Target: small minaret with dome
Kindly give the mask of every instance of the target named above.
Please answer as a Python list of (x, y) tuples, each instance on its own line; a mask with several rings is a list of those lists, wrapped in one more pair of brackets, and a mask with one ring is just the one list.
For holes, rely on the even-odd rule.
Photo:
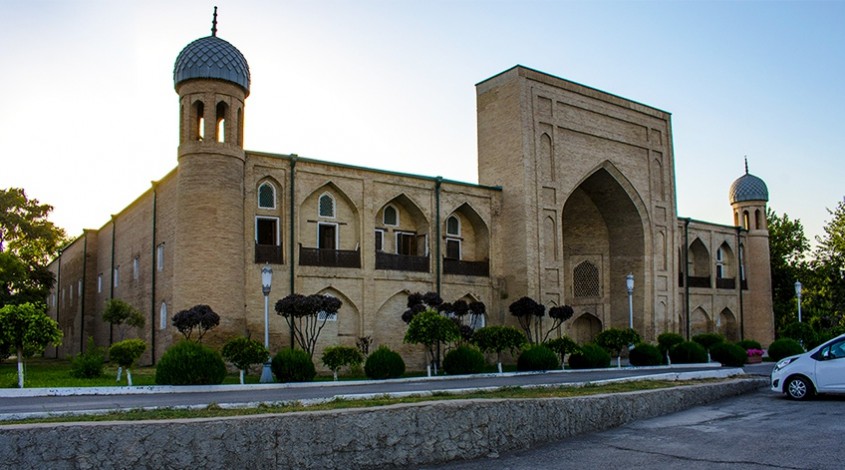
[(246, 59), (236, 47), (217, 36), (217, 10), (215, 6), (211, 35), (193, 41), (182, 50), (175, 61), (173, 76), (175, 89), (179, 96), (180, 136), (178, 151), (178, 177), (176, 204), (176, 225), (174, 257), (174, 313), (197, 304), (207, 304), (221, 316), (221, 331), (243, 331), (245, 259), (243, 242), (244, 224), (244, 165), (246, 157), (243, 147), (243, 128), (245, 99), (249, 95), (250, 73)]
[(744, 235), (740, 253), (742, 267), (741, 276), (742, 284), (747, 286), (742, 299), (743, 311), (744, 337), (754, 339), (764, 343), (774, 339), (774, 318), (771, 294), (771, 272), (768, 229), (766, 213), (769, 196), (767, 186), (762, 179), (749, 173), (747, 158), (745, 164), (745, 174), (734, 181), (729, 189), (729, 198), (733, 211), (735, 225), (740, 228)]

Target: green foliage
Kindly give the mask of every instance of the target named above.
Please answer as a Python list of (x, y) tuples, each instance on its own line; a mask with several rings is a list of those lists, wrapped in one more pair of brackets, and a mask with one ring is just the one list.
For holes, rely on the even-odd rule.
[(569, 366), (573, 369), (584, 369), (605, 368), (609, 367), (611, 358), (609, 353), (603, 348), (593, 343), (588, 343), (581, 346), (578, 351), (571, 354), (569, 358)]
[(483, 352), (496, 352), (497, 356), (497, 362), (501, 362), (500, 356), (503, 351), (510, 351), (512, 355), (521, 348), (528, 340), (523, 333), (514, 327), (506, 326), (487, 326), (479, 329), (474, 332), (472, 340)]
[(774, 361), (778, 361), (786, 357), (801, 354), (805, 352), (802, 346), (795, 340), (791, 338), (782, 338), (774, 341), (768, 348), (768, 356)]
[(358, 348), (340, 345), (329, 347), (324, 349), (321, 360), (324, 365), (335, 373), (341, 368), (345, 366), (358, 366), (364, 362), (364, 356)]
[(444, 358), (443, 367), (446, 373), (451, 375), (474, 374), (481, 372), (485, 364), (484, 356), (479, 350), (474, 347), (464, 345), (450, 351)]
[(218, 384), (222, 383), (226, 375), (225, 363), (219, 353), (199, 343), (187, 340), (183, 340), (174, 345), (163, 354), (156, 367), (155, 384), (160, 385), (199, 385)]
[(642, 341), (639, 335), (635, 330), (628, 328), (624, 329), (610, 328), (599, 333), (595, 339), (595, 343), (609, 352), (612, 356), (619, 356), (622, 350), (626, 348), (627, 346)]
[(256, 340), (241, 336), (232, 339), (225, 343), (221, 351), (223, 357), (237, 368), (244, 371), (248, 370), (251, 365), (265, 363), (269, 357), (269, 353), (262, 343)]
[(651, 366), (663, 364), (664, 359), (658, 347), (647, 343), (638, 343), (629, 353), (629, 361), (632, 366)]
[(435, 356), (435, 348), (438, 343), (448, 343), (457, 340), (460, 336), (460, 330), (456, 322), (440, 314), (436, 311), (432, 309), (428, 309), (414, 316), (408, 326), (404, 339), (404, 343), (417, 344), (421, 344), (425, 346), (430, 360), (433, 361)]
[(725, 338), (721, 335), (717, 333), (704, 333), (693, 336), (692, 340), (700, 345), (706, 349), (704, 350), (709, 350), (715, 345), (724, 342)]
[(125, 329), (127, 326), (139, 328), (143, 327), (145, 323), (145, 318), (143, 314), (131, 305), (120, 299), (114, 298), (107, 301), (105, 309), (102, 315), (104, 321), (118, 327), (119, 332), (119, 336), (122, 340), (125, 334)]
[(46, 267), (48, 262), (59, 253), (59, 249), (65, 242), (65, 232), (47, 219), (53, 208), (46, 204), (40, 204), (37, 199), (29, 199), (22, 188), (0, 189), (0, 307), (11, 304), (37, 303), (46, 298), (55, 281), (51, 272)]
[(831, 216), (824, 228), (824, 234), (816, 238), (817, 245), (812, 264), (814, 277), (809, 284), (810, 304), (816, 312), (821, 312), (830, 317), (831, 326), (842, 325), (845, 318), (845, 199), (839, 201), (833, 210), (827, 209)]
[(310, 355), (306, 351), (298, 349), (283, 349), (274, 356), (271, 363), (271, 369), (277, 381), (285, 383), (292, 382), (308, 382), (313, 380), (316, 375), (316, 370)]
[(658, 336), (658, 349), (660, 350), (661, 354), (666, 355), (669, 350), (675, 345), (681, 343), (685, 341), (684, 337), (679, 334), (669, 332), (665, 332)]
[(84, 351), (74, 356), (71, 362), (71, 376), (77, 378), (96, 378), (102, 376), (105, 361), (103, 348), (97, 347), (92, 336), (88, 338), (87, 346)]
[(367, 358), (364, 369), (367, 377), (371, 379), (380, 380), (401, 377), (405, 371), (405, 363), (399, 354), (391, 350), (387, 346), (383, 345), (377, 349)]
[(754, 340), (750, 339), (745, 339), (735, 343), (747, 351), (749, 349), (756, 349), (761, 350), (763, 349), (762, 345), (758, 342)]
[(561, 364), (556, 353), (544, 345), (531, 345), (524, 349), (517, 359), (517, 371), (539, 371), (559, 369)]
[(23, 388), (24, 382), (23, 365), (26, 355), (41, 354), (48, 344), (61, 345), (62, 333), (57, 322), (48, 316), (45, 312), (46, 307), (42, 304), (23, 303), (18, 305), (10, 304), (0, 308), (0, 342), (10, 349), (15, 351), (19, 365), (18, 372), (18, 387)]
[(111, 345), (109, 349), (109, 356), (110, 360), (116, 362), (120, 367), (131, 368), (146, 349), (146, 343), (140, 339), (129, 339), (117, 342)]
[(529, 343), (534, 343), (539, 341), (540, 333), (539, 326), (541, 319), (545, 313), (545, 306), (535, 301), (529, 297), (522, 297), (509, 305), (509, 310), (511, 314), (517, 318), (521, 328), (522, 328)]
[(779, 329), (794, 319), (797, 314), (797, 308), (794, 284), (796, 280), (801, 279), (807, 282), (809, 267), (806, 259), (810, 249), (810, 245), (804, 233), (804, 229), (799, 219), (791, 220), (787, 214), (779, 215), (768, 207), (766, 214), (769, 233), (770, 260), (772, 283), (772, 298), (776, 324)]
[(711, 358), (725, 366), (739, 367), (745, 364), (747, 360), (747, 353), (746, 349), (739, 345), (727, 342), (722, 342), (711, 346), (710, 350)]
[(543, 344), (557, 354), (562, 363), (567, 354), (571, 354), (578, 350), (579, 348), (578, 344), (573, 340), (566, 336), (562, 336), (562, 337), (551, 340)]
[(317, 294), (306, 296), (294, 293), (279, 300), (275, 305), (275, 312), (284, 318), (293, 334), (295, 342), (313, 358), (314, 353), (319, 336), (330, 316), (336, 315), (342, 306), (342, 302), (335, 297), (329, 295)]
[(809, 323), (803, 322), (793, 322), (783, 327), (779, 333), (779, 337), (784, 338), (790, 338), (803, 343), (806, 348), (810, 349), (820, 344), (819, 336)]
[(676, 364), (707, 363), (707, 352), (703, 346), (693, 341), (686, 341), (673, 345), (669, 352), (672, 363)]
[(200, 304), (194, 306), (187, 310), (183, 310), (174, 315), (172, 321), (173, 325), (183, 335), (186, 340), (191, 340), (193, 332), (196, 329), (198, 336), (196, 341), (201, 342), (203, 336), (211, 329), (219, 325), (220, 317), (207, 305)]

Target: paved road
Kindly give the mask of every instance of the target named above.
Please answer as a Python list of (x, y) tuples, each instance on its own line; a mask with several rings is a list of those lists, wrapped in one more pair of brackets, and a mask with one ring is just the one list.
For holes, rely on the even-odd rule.
[(841, 444), (845, 431), (845, 397), (826, 397), (807, 402), (794, 402), (772, 392), (762, 390), (756, 393), (728, 399), (666, 416), (637, 422), (609, 431), (585, 435), (526, 451), (491, 458), (423, 468), (447, 470), (496, 470), (623, 468), (704, 470), (725, 469), (841, 469), (845, 463), (845, 447)]
[[(187, 392), (188, 387), (179, 387), (179, 393), (53, 396), (25, 397), (4, 396), (0, 402), (0, 417), (25, 416), (34, 413), (58, 413), (151, 407), (170, 407), (203, 406), (211, 403), (224, 404), (266, 403), (301, 400), (327, 399), (338, 395), (393, 394), (476, 388), (586, 382), (637, 376), (698, 371), (703, 369), (692, 367), (673, 367), (652, 369), (626, 368), (587, 372), (571, 371), (542, 374), (522, 374), (449, 379), (357, 383), (353, 382), (322, 384), (298, 384), (294, 386), (281, 384), (259, 387), (227, 387), (214, 391)], [(767, 374), (770, 367), (763, 365), (760, 373)]]

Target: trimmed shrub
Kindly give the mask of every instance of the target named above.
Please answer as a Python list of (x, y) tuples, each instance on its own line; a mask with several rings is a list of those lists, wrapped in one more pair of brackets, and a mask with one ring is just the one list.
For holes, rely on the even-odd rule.
[(681, 343), (685, 341), (684, 337), (679, 334), (667, 332), (659, 335), (657, 339), (658, 339), (658, 349), (660, 350), (661, 354), (666, 355), (669, 350), (675, 345)]
[(609, 367), (611, 358), (610, 354), (603, 348), (592, 343), (588, 343), (581, 346), (579, 350), (571, 354), (568, 362), (571, 369), (582, 369), (605, 368)]
[(405, 363), (399, 354), (391, 350), (387, 346), (382, 345), (367, 358), (364, 369), (367, 377), (371, 379), (380, 380), (401, 377), (405, 371)]
[(364, 361), (364, 356), (358, 348), (349, 346), (338, 345), (325, 348), (322, 354), (321, 358), (322, 364), (332, 371), (336, 381), (338, 372), (344, 366), (351, 368), (359, 367)]
[(573, 340), (566, 336), (562, 336), (562, 337), (551, 340), (545, 343), (546, 346), (557, 354), (561, 362), (563, 362), (567, 354), (571, 354), (578, 350), (579, 348), (578, 344)]
[(720, 363), (724, 366), (739, 367), (745, 364), (747, 357), (747, 352), (745, 348), (736, 344), (725, 342), (712, 346), (710, 352), (712, 359)]
[(798, 341), (791, 338), (782, 338), (774, 341), (768, 348), (768, 356), (774, 361), (778, 361), (786, 357), (801, 354), (805, 351)]
[(670, 357), (673, 363), (678, 364), (703, 363), (707, 363), (707, 352), (703, 346), (693, 341), (684, 341), (673, 346), (669, 352)]
[(483, 355), (478, 349), (468, 346), (460, 346), (446, 354), (443, 363), (443, 368), (446, 373), (450, 375), (473, 374), (481, 372), (485, 364), (485, 360)]
[(296, 349), (284, 348), (274, 356), (271, 363), (271, 370), (277, 381), (284, 383), (293, 382), (308, 382), (313, 380), (316, 375), (316, 369), (308, 352), (300, 349)]
[(783, 327), (780, 331), (778, 335), (779, 338), (790, 338), (803, 343), (803, 345), (809, 349), (821, 344), (819, 336), (809, 323), (805, 322), (793, 322)]
[(218, 384), (222, 383), (226, 375), (226, 366), (219, 353), (199, 343), (183, 340), (174, 345), (163, 354), (156, 367), (155, 384), (160, 385), (199, 385)]
[(522, 351), (517, 360), (517, 371), (539, 371), (559, 369), (561, 364), (556, 353), (544, 345), (533, 345)]
[(758, 342), (754, 340), (749, 339), (745, 339), (735, 343), (738, 345), (747, 351), (747, 350), (752, 349), (756, 349), (761, 350), (763, 349), (762, 345)]
[(78, 378), (96, 378), (101, 376), (104, 368), (104, 355), (103, 348), (97, 347), (94, 342), (93, 337), (89, 337), (85, 351), (74, 356), (71, 362), (71, 376)]
[(143, 353), (146, 349), (146, 343), (140, 339), (128, 339), (112, 344), (109, 350), (109, 357), (111, 361), (115, 361), (120, 367), (131, 368), (134, 363)]
[(629, 361), (632, 366), (651, 366), (663, 364), (663, 356), (657, 346), (646, 343), (640, 343), (635, 345), (634, 349), (629, 351)]
[(714, 345), (725, 342), (725, 338), (721, 334), (713, 333), (704, 333), (697, 335), (693, 336), (692, 340), (704, 347), (708, 352)]

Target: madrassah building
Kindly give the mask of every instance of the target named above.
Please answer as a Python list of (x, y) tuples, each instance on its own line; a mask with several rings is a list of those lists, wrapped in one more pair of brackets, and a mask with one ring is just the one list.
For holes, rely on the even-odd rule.
[[(133, 333), (149, 344), (142, 362), (153, 363), (181, 336), (171, 323), (174, 313), (205, 303), (221, 316), (221, 324), (207, 335), (215, 345), (243, 333), (260, 340), (265, 332), (261, 269), (268, 265), (273, 269), (271, 304), (290, 293), (334, 295), (344, 303), (338, 313), (328, 318), (317, 349), (336, 344), (352, 345), (365, 336), (402, 353), (411, 368), (424, 368), (422, 349), (402, 342), (407, 327), (401, 318), (409, 293), (435, 291), (446, 300), (482, 301), (487, 309), (479, 324), (516, 324), (507, 307), (524, 295), (548, 306), (570, 304), (576, 313), (563, 325), (563, 333), (583, 343), (605, 328), (628, 328), (631, 310), (634, 328), (648, 341), (667, 331), (689, 336), (704, 332), (720, 332), (730, 339), (751, 338), (766, 344), (774, 338), (766, 206), (769, 195), (764, 181), (746, 172), (728, 190), (733, 227), (677, 216), (671, 115), (667, 112), (519, 65), (477, 84), (478, 184), (321, 161), (293, 155), (244, 150), (244, 125), (251, 78), (246, 58), (236, 47), (216, 35), (216, 22), (211, 35), (189, 43), (177, 57), (173, 75), (180, 125), (177, 166), (98, 229), (85, 230), (49, 266), (58, 280), (48, 300), (49, 314), (58, 321), (65, 339), (54, 355), (63, 358), (82, 351), (89, 336), (102, 346), (118, 340), (117, 331), (101, 319), (105, 303), (115, 297), (130, 303), (147, 316), (145, 327)], [(290, 338), (285, 320), (271, 312), (269, 326), (271, 353), (289, 345)], [(630, 302), (626, 280), (630, 273), (634, 281)]]

